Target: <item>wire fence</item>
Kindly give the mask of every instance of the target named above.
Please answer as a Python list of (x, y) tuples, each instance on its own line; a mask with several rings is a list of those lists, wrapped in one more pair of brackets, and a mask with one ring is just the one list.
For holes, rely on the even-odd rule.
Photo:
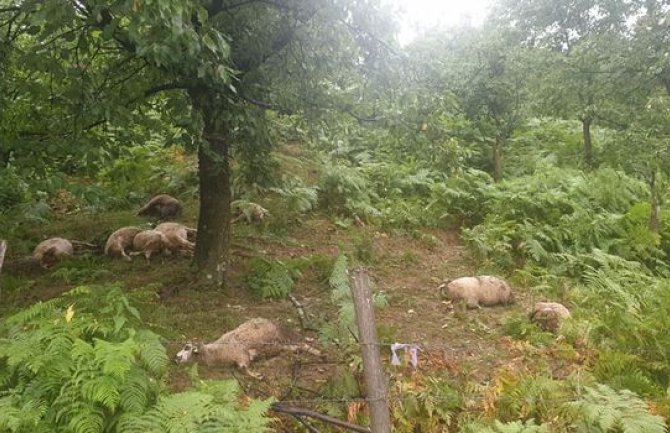
[[(427, 359), (420, 356), (418, 369), (408, 362), (398, 366), (389, 366), (386, 370), (390, 390), (386, 396), (376, 397), (354, 396), (342, 398), (321, 397), (313, 398), (289, 398), (293, 391), (304, 391), (317, 394), (318, 391), (297, 386), (302, 374), (302, 367), (313, 368), (328, 366), (345, 366), (352, 368), (350, 359), (345, 360), (321, 359), (317, 361), (311, 360), (294, 361), (290, 388), (280, 397), (268, 395), (265, 397), (273, 397), (283, 404), (310, 406), (329, 403), (344, 404), (369, 404), (373, 402), (384, 401), (393, 406), (406, 404), (411, 400), (445, 404), (450, 407), (458, 406), (458, 412), (481, 413), (483, 405), (491, 405), (501, 401), (510, 403), (514, 398), (519, 405), (559, 405), (582, 400), (582, 391), (588, 384), (582, 383), (579, 372), (573, 377), (569, 387), (572, 395), (549, 398), (541, 395), (515, 396), (507, 396), (499, 389), (495, 389), (496, 384), (492, 382), (472, 385), (477, 389), (459, 391), (452, 389), (457, 394), (419, 386), (409, 391), (403, 389), (404, 380), (411, 382), (411, 376), (404, 373), (419, 372)], [(215, 342), (205, 344), (215, 346), (237, 347), (243, 350), (253, 349), (262, 354), (263, 347), (284, 347), (288, 350), (293, 351), (304, 342), (256, 342), (252, 344), (232, 341)], [(442, 355), (446, 353), (455, 354), (477, 355), (478, 347), (455, 347), (445, 344), (431, 344), (427, 345), (419, 345), (419, 351), (426, 355), (434, 354)], [(396, 343), (387, 342), (369, 343), (356, 342), (352, 346), (372, 345), (391, 350)], [(575, 348), (555, 348), (531, 348), (540, 351), (545, 350), (551, 353), (564, 352), (577, 353)], [(170, 341), (166, 344), (173, 346), (183, 345), (183, 341)], [(238, 381), (244, 381), (241, 377), (234, 373), (233, 374)], [(510, 361), (515, 358), (518, 362), (518, 357), (511, 356)], [(388, 356), (384, 355), (384, 359), (392, 360)], [(430, 373), (430, 369), (426, 368), (425, 372)], [(400, 376), (393, 373), (402, 373)]]

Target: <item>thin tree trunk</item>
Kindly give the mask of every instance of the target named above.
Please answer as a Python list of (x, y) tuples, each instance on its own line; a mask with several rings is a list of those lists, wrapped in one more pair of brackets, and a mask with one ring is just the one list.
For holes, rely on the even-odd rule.
[(201, 143), (198, 150), (199, 170), (200, 203), (194, 263), (205, 279), (218, 287), (225, 287), (227, 267), (229, 262), (231, 230), (231, 212), (230, 208), (231, 198), (228, 136), (214, 117), (217, 111), (211, 96), (193, 91), (191, 95), (195, 106), (203, 115), (204, 125)]
[(492, 145), (492, 151), (493, 173), (494, 182), (498, 182), (502, 180), (502, 169), (503, 171), (502, 162), (502, 154), (503, 140), (500, 136), (496, 136), (494, 143)]
[(583, 128), (584, 159), (588, 169), (593, 168), (593, 153), (591, 133), (591, 129), (592, 119), (589, 117), (585, 117), (581, 119)]
[(651, 195), (651, 214), (649, 224), (649, 230), (654, 233), (658, 233), (660, 225), (660, 206), (658, 198), (658, 194), (656, 186), (656, 174), (652, 172), (649, 182), (650, 189)]

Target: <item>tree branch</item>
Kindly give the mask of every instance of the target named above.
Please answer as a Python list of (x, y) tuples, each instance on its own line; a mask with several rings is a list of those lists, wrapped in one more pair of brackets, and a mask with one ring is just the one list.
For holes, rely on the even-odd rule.
[(303, 416), (310, 417), (341, 427), (361, 433), (370, 433), (369, 429), (356, 424), (350, 423), (321, 413), (306, 409), (293, 407), (287, 407), (275, 402), (271, 407), (271, 410), (275, 412), (287, 414), (293, 416)]

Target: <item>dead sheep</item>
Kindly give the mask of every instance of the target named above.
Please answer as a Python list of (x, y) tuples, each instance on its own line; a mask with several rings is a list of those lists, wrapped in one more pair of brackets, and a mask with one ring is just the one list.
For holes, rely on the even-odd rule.
[(64, 257), (72, 256), (74, 251), (72, 243), (66, 239), (58, 237), (54, 237), (46, 240), (38, 244), (33, 251), (33, 258), (39, 263), (42, 268), (47, 269), (51, 267)]
[(153, 197), (138, 211), (138, 215), (152, 217), (161, 220), (169, 220), (174, 219), (180, 216), (183, 210), (182, 205), (178, 199), (166, 194), (158, 194)]
[(131, 258), (126, 251), (132, 249), (134, 237), (144, 229), (138, 227), (130, 226), (128, 227), (124, 227), (117, 230), (110, 235), (105, 245), (104, 252), (107, 255), (121, 255), (126, 260), (130, 262)]
[(319, 351), (309, 346), (301, 336), (280, 326), (269, 320), (262, 318), (254, 318), (245, 322), (235, 329), (223, 335), (216, 341), (208, 344), (188, 342), (176, 355), (175, 359), (176, 363), (184, 363), (198, 359), (209, 366), (214, 364), (225, 365), (235, 365), (246, 373), (254, 377), (259, 376), (248, 369), (254, 359), (276, 356), (283, 351), (304, 351), (317, 356), (322, 355)]
[(132, 245), (134, 252), (130, 253), (131, 256), (134, 255), (144, 254), (145, 258), (149, 261), (152, 255), (168, 249), (168, 238), (160, 231), (154, 229), (152, 230), (144, 230), (136, 234), (133, 239)]
[(464, 302), (469, 309), (478, 308), (482, 306), (490, 306), (514, 302), (514, 298), (510, 286), (503, 280), (497, 277), (489, 276), (478, 276), (476, 277), (464, 277), (455, 279), (440, 286), (442, 295), (454, 302)]
[(264, 208), (259, 204), (242, 200), (237, 200), (231, 203), (234, 217), (231, 222), (234, 224), (244, 219), (249, 224), (254, 222), (263, 224), (265, 219), (269, 214), (268, 210)]
[(534, 307), (532, 312), (530, 314), (530, 320), (538, 325), (541, 329), (554, 333), (558, 331), (564, 319), (570, 317), (570, 311), (562, 304), (554, 302), (537, 302)]
[(197, 232), (197, 230), (190, 228), (178, 223), (168, 222), (157, 225), (154, 230), (161, 232), (165, 236), (167, 249), (171, 251), (183, 251), (192, 252), (196, 245), (188, 240), (188, 234)]

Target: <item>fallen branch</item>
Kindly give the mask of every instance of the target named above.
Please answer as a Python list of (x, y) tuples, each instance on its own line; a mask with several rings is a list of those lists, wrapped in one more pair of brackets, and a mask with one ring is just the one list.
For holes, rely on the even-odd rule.
[(315, 330), (315, 328), (310, 325), (302, 303), (301, 303), (291, 294), (287, 295), (291, 301), (298, 311), (299, 319), (300, 317), (301, 325), (303, 330)]
[(295, 417), (309, 417), (317, 419), (324, 422), (332, 424), (336, 426), (362, 433), (371, 433), (368, 428), (355, 424), (351, 423), (314, 411), (302, 408), (281, 406), (283, 405), (276, 403), (271, 406), (272, 411), (289, 415)]
[(99, 248), (99, 246), (94, 244), (82, 241), (72, 240), (69, 241), (75, 246), (82, 247), (86, 247), (95, 249)]
[(293, 414), (290, 416), (292, 416), (305, 427), (312, 433), (321, 433), (320, 431), (310, 424), (300, 416), (298, 415)]

